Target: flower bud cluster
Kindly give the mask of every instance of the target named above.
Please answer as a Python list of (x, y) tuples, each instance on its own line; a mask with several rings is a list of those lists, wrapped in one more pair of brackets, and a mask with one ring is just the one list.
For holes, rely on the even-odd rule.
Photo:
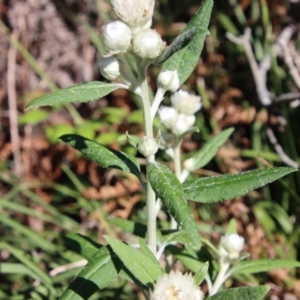
[(220, 243), (219, 246), (219, 250), (221, 258), (226, 260), (230, 262), (234, 262), (240, 258), (240, 254), (243, 249), (244, 243), (244, 238), (241, 236), (237, 234), (225, 234), (227, 235), (221, 237)]
[(161, 123), (165, 125), (169, 129), (176, 135), (179, 136), (184, 133), (188, 131), (194, 124), (196, 119), (194, 114), (199, 110), (200, 110), (202, 106), (201, 97), (194, 95), (182, 90), (180, 90), (172, 95), (171, 94), (171, 99), (172, 107), (161, 107), (158, 113)]
[(154, 30), (150, 29), (152, 21), (155, 0), (110, 0), (112, 6), (120, 20), (113, 21), (103, 26), (102, 31), (104, 46), (108, 52), (107, 57), (120, 53), (123, 53), (132, 50), (134, 53), (142, 58), (155, 59), (161, 54), (165, 47), (165, 42), (163, 42), (160, 35)]

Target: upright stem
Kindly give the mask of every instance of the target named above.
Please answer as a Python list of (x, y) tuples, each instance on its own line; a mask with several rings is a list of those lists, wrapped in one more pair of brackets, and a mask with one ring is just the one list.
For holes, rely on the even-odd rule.
[[(151, 113), (149, 94), (146, 72), (148, 66), (148, 62), (142, 59), (136, 58), (138, 73), (138, 77), (140, 85), (141, 91), (142, 104), (144, 124), (145, 136), (152, 138), (153, 136), (153, 131)], [(156, 205), (156, 196), (147, 177), (146, 191), (147, 213), (147, 222), (148, 242), (148, 246), (155, 256), (156, 254)], [(146, 157), (146, 168), (148, 168), (149, 164), (155, 162), (155, 155), (150, 155)]]
[[(173, 147), (174, 153), (174, 159), (173, 157), (175, 172), (176, 177), (180, 180), (181, 174), (181, 147), (182, 141), (176, 141), (176, 144), (174, 148)], [(172, 230), (173, 229), (177, 229), (177, 223), (173, 217), (172, 217), (170, 226)]]

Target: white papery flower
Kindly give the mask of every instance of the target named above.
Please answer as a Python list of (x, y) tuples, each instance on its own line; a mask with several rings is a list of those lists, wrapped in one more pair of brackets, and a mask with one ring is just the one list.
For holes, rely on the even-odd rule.
[(166, 274), (159, 278), (154, 287), (154, 289), (151, 295), (151, 300), (203, 300), (203, 294), (198, 287), (194, 283), (194, 279), (191, 274), (187, 274), (183, 275), (180, 271), (174, 271), (176, 272), (171, 271), (170, 274)]
[(103, 76), (107, 79), (109, 80), (113, 80), (117, 78), (120, 74), (120, 65), (118, 59), (113, 56), (111, 57), (104, 57), (101, 62), (100, 65), (100, 71)]
[(219, 248), (219, 251), (222, 258), (226, 258), (230, 261), (233, 261), (239, 258), (244, 245), (244, 238), (241, 236), (237, 234), (225, 234), (227, 235), (221, 237)]
[(173, 133), (179, 136), (180, 135), (188, 131), (194, 124), (196, 119), (195, 115), (191, 115), (179, 114), (177, 118), (176, 122), (173, 127), (172, 130)]
[(187, 115), (191, 115), (195, 114), (198, 110), (200, 110), (202, 106), (201, 97), (189, 93), (183, 90), (180, 90), (170, 96), (172, 104), (179, 112)]
[(173, 71), (168, 71), (170, 70), (166, 71), (160, 72), (157, 78), (157, 82), (158, 86), (162, 88), (167, 91), (174, 92), (179, 88), (180, 84), (178, 75), (177, 70)]
[(129, 47), (131, 42), (132, 34), (131, 30), (124, 22), (117, 20), (118, 21), (114, 21), (107, 24), (102, 27), (102, 32), (104, 44), (105, 47), (108, 51), (109, 52), (105, 57), (113, 55), (122, 52), (126, 52)]
[(158, 115), (161, 122), (164, 125), (169, 129), (171, 129), (175, 124), (177, 120), (178, 114), (177, 110), (175, 108), (171, 107), (163, 106), (158, 111)]
[(109, 0), (118, 17), (132, 28), (134, 34), (140, 30), (150, 28), (152, 23), (152, 20), (154, 9), (155, 0)]
[(133, 49), (134, 53), (143, 58), (155, 59), (156, 58), (160, 55), (165, 47), (165, 43), (161, 38), (161, 37), (155, 30), (149, 29), (139, 31), (134, 37), (133, 40)]

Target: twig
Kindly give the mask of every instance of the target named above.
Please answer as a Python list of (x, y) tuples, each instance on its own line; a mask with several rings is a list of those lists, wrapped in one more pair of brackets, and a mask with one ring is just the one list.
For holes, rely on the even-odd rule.
[(69, 270), (72, 269), (85, 266), (87, 264), (87, 260), (86, 259), (82, 259), (82, 260), (68, 264), (64, 265), (65, 266), (60, 266), (50, 271), (49, 274), (52, 278), (53, 277), (59, 274)]
[(296, 26), (294, 24), (290, 24), (284, 28), (278, 37), (276, 43), (275, 43), (273, 48), (276, 55), (277, 56), (282, 56), (291, 76), (293, 79), (298, 89), (300, 89), (300, 76), (299, 71), (296, 66), (290, 50), (289, 43), (289, 42), (296, 30)]
[[(18, 128), (18, 114), (17, 107), (16, 84), (16, 77), (15, 79), (16, 71), (16, 48), (11, 44), (8, 52), (7, 75), (7, 80), (8, 102), (9, 110), (10, 128), (10, 132), (11, 138), (12, 148), (14, 163), (14, 171), (16, 175), (20, 176), (22, 172), (21, 158), (20, 151), (20, 142)], [(17, 35), (16, 33), (13, 33), (13, 37)]]
[(269, 106), (272, 102), (269, 92), (266, 85), (266, 73), (270, 65), (270, 59), (266, 58), (261, 65), (261, 70), (259, 67), (254, 56), (250, 43), (251, 32), (251, 28), (246, 28), (244, 34), (240, 37), (236, 37), (227, 31), (226, 36), (227, 38), (234, 43), (244, 46), (247, 58), (249, 62), (255, 83), (259, 99), (263, 106)]

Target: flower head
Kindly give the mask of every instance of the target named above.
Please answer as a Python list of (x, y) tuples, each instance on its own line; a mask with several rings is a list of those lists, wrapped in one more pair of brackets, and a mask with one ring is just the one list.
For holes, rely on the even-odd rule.
[(151, 137), (144, 136), (139, 142), (138, 145), (138, 149), (140, 153), (146, 157), (147, 157), (156, 153), (159, 147), (155, 138)]
[(173, 127), (172, 130), (173, 133), (178, 136), (188, 131), (194, 124), (196, 119), (195, 115), (191, 115), (179, 114), (177, 118), (176, 122)]
[(131, 30), (124, 22), (117, 20), (118, 21), (114, 21), (107, 24), (102, 27), (102, 32), (105, 48), (110, 52), (105, 56), (109, 56), (122, 52), (126, 52), (130, 45), (132, 34)]
[(194, 283), (194, 279), (191, 274), (187, 274), (183, 275), (180, 271), (174, 271), (176, 272), (171, 271), (170, 274), (166, 274), (159, 278), (154, 287), (154, 289), (151, 295), (151, 300), (203, 300), (203, 294), (200, 290)]
[(178, 113), (175, 108), (171, 107), (163, 106), (158, 111), (159, 118), (162, 124), (163, 124), (169, 129), (171, 129), (175, 124), (177, 120), (178, 114)]
[(175, 93), (171, 96), (171, 100), (172, 104), (179, 112), (187, 115), (191, 115), (195, 114), (198, 110), (200, 110), (202, 106), (201, 97), (194, 95), (182, 90), (179, 90), (179, 91)]
[(129, 25), (133, 29), (133, 33), (137, 33), (139, 30), (146, 29), (151, 27), (154, 8), (155, 0), (110, 0), (110, 2), (117, 15), (121, 20)]
[(161, 37), (155, 30), (149, 29), (139, 31), (134, 37), (133, 40), (133, 49), (134, 53), (143, 58), (155, 59), (156, 58), (160, 55), (165, 47), (165, 43), (161, 38)]
[(221, 237), (219, 248), (220, 253), (221, 257), (226, 258), (230, 261), (232, 261), (237, 260), (240, 256), (240, 252), (242, 251), (244, 244), (244, 238), (237, 234), (225, 234), (227, 235)]
[(158, 86), (166, 90), (167, 91), (174, 92), (179, 88), (179, 84), (180, 84), (178, 75), (177, 70), (173, 71), (168, 70), (162, 72), (158, 75), (157, 80)]
[(100, 67), (101, 74), (107, 79), (109, 80), (113, 80), (117, 78), (120, 74), (120, 68), (119, 61), (113, 56), (109, 57), (104, 57), (101, 62)]

